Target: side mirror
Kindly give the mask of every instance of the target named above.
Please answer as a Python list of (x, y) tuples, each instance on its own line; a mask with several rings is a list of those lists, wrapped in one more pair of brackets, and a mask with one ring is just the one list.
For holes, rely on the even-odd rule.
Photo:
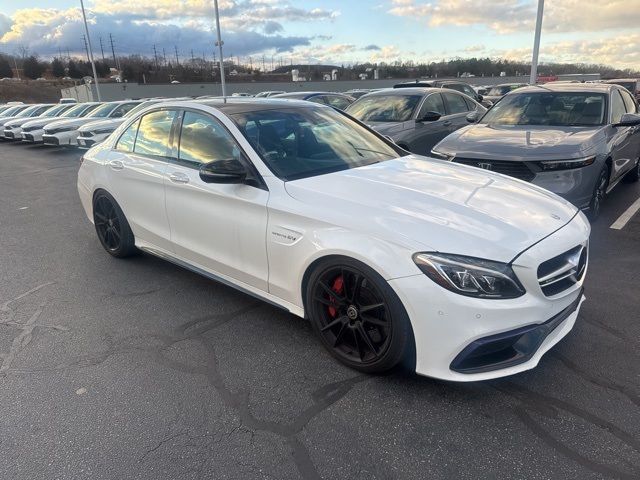
[(484, 99), (483, 95), (479, 94), (477, 96), (477, 102), (481, 103)]
[(206, 183), (235, 184), (244, 182), (247, 176), (247, 170), (238, 159), (228, 159), (226, 160), (216, 160), (202, 165), (199, 170), (199, 175), (202, 181)]
[(422, 117), (417, 120), (420, 122), (431, 122), (439, 120), (441, 118), (441, 114), (437, 112), (431, 111), (425, 113)]
[(640, 125), (640, 114), (626, 113), (622, 115), (620, 122), (613, 125), (614, 127), (623, 126), (636, 126)]
[(466, 117), (466, 120), (470, 123), (476, 123), (479, 119), (480, 116), (478, 110), (470, 112)]

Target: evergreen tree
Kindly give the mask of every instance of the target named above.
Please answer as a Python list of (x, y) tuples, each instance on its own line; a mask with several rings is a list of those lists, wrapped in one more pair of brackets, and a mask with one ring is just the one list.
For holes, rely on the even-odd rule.
[(65, 68), (63, 62), (58, 58), (54, 58), (51, 64), (51, 67), (53, 76), (57, 78), (61, 78), (65, 76)]
[(9, 77), (9, 78), (13, 77), (13, 72), (9, 62), (7, 58), (3, 56), (1, 57), (0, 58), (0, 78)]
[(45, 65), (39, 61), (36, 57), (32, 55), (25, 59), (23, 63), (23, 72), (26, 77), (31, 79), (35, 79), (41, 77), (45, 69)]

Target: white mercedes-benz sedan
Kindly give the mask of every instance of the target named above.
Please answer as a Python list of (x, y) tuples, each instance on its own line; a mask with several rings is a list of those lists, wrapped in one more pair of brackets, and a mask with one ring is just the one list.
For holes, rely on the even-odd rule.
[(444, 161), (412, 155), (344, 113), (327, 106), (292, 100), (230, 99), (164, 103), (150, 106), (120, 126), (107, 140), (85, 153), (77, 178), (81, 201), (103, 247), (114, 257), (126, 257), (142, 250), (249, 293), (310, 320), (322, 344), (341, 362), (363, 372), (381, 372), (404, 362), (420, 374), (455, 381), (476, 381), (509, 375), (535, 367), (543, 355), (572, 329), (579, 312), (588, 260), (589, 224), (584, 215), (568, 202), (538, 187), (502, 175)]

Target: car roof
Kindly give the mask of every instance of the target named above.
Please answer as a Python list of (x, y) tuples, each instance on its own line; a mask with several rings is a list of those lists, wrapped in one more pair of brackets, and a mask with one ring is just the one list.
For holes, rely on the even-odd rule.
[(271, 97), (270, 98), (238, 97), (227, 97), (227, 99), (207, 99), (187, 101), (171, 101), (163, 102), (166, 107), (190, 107), (202, 105), (217, 109), (228, 115), (240, 113), (271, 110), (285, 108), (332, 108), (325, 105), (306, 101), (298, 99), (289, 99), (285, 98), (279, 99)]
[(638, 82), (638, 79), (634, 78), (618, 78), (616, 79), (611, 79), (601, 81), (604, 83), (626, 82)]
[(576, 92), (607, 93), (614, 89), (619, 87), (618, 85), (601, 83), (597, 84), (575, 83), (560, 83), (558, 84), (532, 85), (518, 89), (508, 93), (508, 95), (513, 94), (518, 94), (530, 92), (539, 92), (543, 91), (558, 92)]
[(325, 95), (329, 94), (333, 95), (348, 96), (338, 92), (318, 91), (301, 91), (299, 92), (290, 92), (279, 94), (273, 97), (285, 98), (289, 97), (290, 98), (308, 97), (312, 96), (321, 95)]
[(368, 93), (366, 97), (380, 96), (383, 95), (387, 96), (390, 95), (395, 96), (418, 95), (424, 95), (429, 93), (442, 92), (442, 89), (438, 87), (422, 87), (419, 86), (415, 87), (408, 87), (394, 88), (384, 89)]

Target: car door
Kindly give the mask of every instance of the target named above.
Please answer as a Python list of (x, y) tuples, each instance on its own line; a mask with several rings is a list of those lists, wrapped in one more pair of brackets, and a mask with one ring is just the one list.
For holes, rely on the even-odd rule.
[(164, 206), (165, 200), (164, 174), (171, 151), (171, 128), (177, 111), (162, 109), (147, 113), (140, 119), (132, 123), (120, 136), (106, 163), (106, 170), (108, 190), (121, 207), (137, 239), (166, 251), (171, 251), (169, 223)]
[(614, 126), (620, 121), (623, 114), (627, 113), (627, 109), (620, 90), (615, 89), (611, 92), (610, 101), (611, 108), (610, 121), (613, 133), (611, 153), (612, 161), (612, 169), (610, 183), (615, 182), (635, 165), (638, 154), (637, 131), (637, 127), (619, 126)]
[[(431, 93), (425, 97), (416, 115), (415, 128), (407, 134), (404, 139), (411, 152), (429, 156), (432, 148), (441, 140), (449, 134), (450, 121), (447, 117), (444, 102), (440, 93)], [(434, 112), (441, 115), (440, 119), (433, 121), (428, 121), (420, 120), (429, 112)]]
[(245, 184), (206, 183), (200, 178), (199, 169), (204, 163), (236, 159), (250, 167), (249, 161), (229, 131), (220, 120), (204, 112), (185, 109), (181, 114), (176, 129), (176, 152), (165, 175), (166, 195), (166, 206), (171, 232), (171, 238), (175, 253), (181, 258), (208, 271), (226, 276), (264, 291), (268, 290), (268, 269), (266, 247), (267, 209), (268, 190)]
[(471, 110), (470, 109), (464, 97), (460, 94), (450, 91), (443, 91), (442, 94), (444, 98), (447, 114), (446, 118), (449, 122), (448, 127), (449, 134), (450, 133), (468, 124), (466, 117)]
[[(630, 147), (630, 157), (632, 161), (628, 164), (626, 171), (633, 169), (635, 165), (634, 159), (640, 159), (640, 127), (636, 126), (631, 128)], [(632, 95), (626, 90), (620, 90), (626, 109), (626, 113), (638, 114), (638, 104)]]

